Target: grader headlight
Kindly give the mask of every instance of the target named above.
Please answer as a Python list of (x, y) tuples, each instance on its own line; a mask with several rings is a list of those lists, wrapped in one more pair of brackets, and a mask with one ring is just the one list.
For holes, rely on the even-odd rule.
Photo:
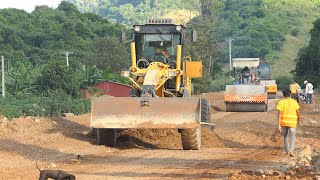
[(135, 72), (138, 70), (134, 67), (132, 67), (131, 69), (130, 67), (130, 72), (134, 73)]
[(180, 72), (179, 70), (169, 70), (168, 72), (168, 76), (171, 77), (177, 76), (181, 73)]
[(182, 27), (180, 26), (176, 26), (176, 29), (179, 33), (182, 29)]
[(135, 26), (134, 28), (135, 32), (139, 32), (141, 28), (139, 27), (141, 26)]

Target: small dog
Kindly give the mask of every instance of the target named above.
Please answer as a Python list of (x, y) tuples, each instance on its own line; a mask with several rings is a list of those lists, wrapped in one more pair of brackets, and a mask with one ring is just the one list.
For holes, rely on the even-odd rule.
[(38, 162), (37, 160), (36, 165), (37, 169), (40, 171), (40, 175), (39, 180), (48, 180), (48, 178), (51, 178), (55, 180), (74, 180), (76, 179), (74, 175), (68, 173), (60, 170), (41, 170), (38, 166)]

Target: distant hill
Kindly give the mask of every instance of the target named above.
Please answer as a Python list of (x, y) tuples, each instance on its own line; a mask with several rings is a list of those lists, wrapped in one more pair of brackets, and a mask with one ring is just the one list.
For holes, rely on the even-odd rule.
[[(259, 57), (272, 63), (274, 77), (278, 77), (283, 75), (291, 77), (290, 73), (295, 67), (294, 59), (296, 58), (298, 50), (307, 44), (309, 39), (309, 31), (312, 27), (312, 22), (316, 20), (320, 15), (319, 4), (319, 0), (212, 0), (212, 4), (223, 3), (224, 5), (223, 12), (217, 18), (222, 21), (219, 26), (214, 30), (217, 32), (216, 41), (226, 47), (222, 49), (219, 62), (228, 62), (228, 46), (224, 40), (231, 36), (234, 40), (232, 45), (233, 53), (233, 57)], [(83, 12), (93, 12), (115, 21), (129, 25), (136, 23), (143, 23), (147, 18), (156, 17), (167, 17), (175, 19), (179, 23), (186, 23), (195, 17), (199, 16), (204, 8), (204, 4), (200, 4), (200, 0), (180, 1), (171, 0), (163, 1), (153, 0), (148, 3), (143, 3), (137, 0), (116, 0), (112, 1), (92, 0), (66, 0), (73, 3)]]

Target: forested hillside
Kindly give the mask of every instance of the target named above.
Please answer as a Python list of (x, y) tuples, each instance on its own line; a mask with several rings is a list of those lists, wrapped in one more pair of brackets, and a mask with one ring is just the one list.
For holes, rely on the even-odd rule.
[(112, 21), (115, 21), (130, 26), (134, 24), (140, 24), (146, 22), (149, 18), (153, 17), (163, 17), (174, 12), (181, 10), (185, 10), (189, 14), (186, 16), (190, 17), (190, 12), (199, 11), (199, 0), (138, 0), (65, 0), (68, 2), (75, 4), (81, 12), (92, 12), (100, 15)]
[(314, 25), (310, 32), (311, 38), (309, 44), (305, 47), (300, 50), (298, 55), (296, 68), (295, 69), (294, 74), (296, 79), (300, 80), (300, 82), (307, 80), (316, 86), (319, 87), (320, 83), (320, 19), (317, 19), (314, 23)]
[[(63, 1), (56, 10), (45, 6), (39, 6), (31, 13), (22, 10), (12, 9), (0, 9), (0, 55), (4, 57), (5, 61), (5, 98), (0, 98), (0, 113), (10, 118), (25, 115), (34, 115), (49, 116), (59, 115), (64, 112), (83, 113), (89, 111), (90, 103), (86, 100), (81, 99), (81, 88), (87, 88), (102, 81), (116, 81), (125, 82), (118, 74), (121, 68), (128, 67), (128, 61), (118, 61), (118, 59), (129, 59), (128, 47), (118, 41), (119, 33), (124, 26), (112, 23), (98, 15), (91, 13), (80, 13), (74, 5)], [(68, 53), (69, 67), (65, 60)]]
[[(320, 3), (318, 0), (208, 0), (189, 0), (185, 1), (161, 0), (134, 1), (122, 0), (117, 0), (113, 1), (105, 0), (66, 0), (73, 3), (79, 8), (81, 12), (93, 12), (99, 14), (108, 19), (125, 24), (129, 26), (135, 23), (143, 23), (147, 18), (162, 17), (170, 17), (178, 19), (182, 16), (181, 12), (185, 13), (185, 20), (188, 20), (189, 26), (194, 26), (198, 28), (199, 36), (209, 37), (204, 39), (205, 42), (201, 42), (202, 46), (210, 47), (206, 53), (192, 52), (195, 54), (201, 54), (200, 58), (206, 61), (210, 60), (221, 65), (229, 61), (228, 46), (226, 41), (229, 37), (233, 39), (232, 44), (232, 57), (258, 57), (272, 63), (274, 77), (287, 80), (292, 79), (293, 75), (291, 72), (295, 69), (295, 59), (299, 49), (307, 44), (310, 36), (309, 31), (312, 27), (312, 23), (319, 17), (320, 13), (319, 7)], [(216, 77), (216, 73), (211, 75)], [(218, 50), (212, 49), (213, 48), (218, 48)]]
[[(195, 80), (195, 91), (200, 92), (217, 91), (224, 90), (226, 84), (231, 82), (227, 68), (228, 64), (228, 44), (225, 39), (232, 38), (232, 57), (258, 57), (272, 63), (274, 75), (282, 88), (294, 77), (301, 81), (305, 78), (316, 79), (319, 75), (319, 14), (319, 0), (191, 0), (187, 1), (179, 0), (147, 0), (143, 1), (133, 0), (68, 0), (69, 2), (64, 1), (55, 9), (44, 6), (40, 6), (30, 13), (22, 10), (12, 9), (0, 9), (0, 55), (5, 57), (6, 99), (0, 99), (1, 113), (13, 117), (23, 114), (30, 115), (58, 115), (66, 111), (78, 113), (88, 111), (88, 102), (80, 99), (80, 89), (89, 87), (103, 81), (127, 82), (119, 76), (119, 71), (129, 67), (129, 45), (125, 43), (120, 43), (118, 38), (123, 28), (130, 29), (132, 24), (144, 23), (147, 19), (157, 17), (172, 17), (185, 24), (189, 28), (195, 28), (198, 33), (197, 42), (188, 45), (188, 53), (197, 60), (202, 60), (204, 64), (203, 78)], [(66, 61), (67, 56), (69, 61), (68, 67)], [(314, 84), (320, 84), (318, 79)]]

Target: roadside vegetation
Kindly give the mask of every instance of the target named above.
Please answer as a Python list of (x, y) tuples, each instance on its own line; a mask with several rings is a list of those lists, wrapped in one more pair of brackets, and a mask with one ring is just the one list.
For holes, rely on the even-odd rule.
[[(117, 39), (121, 30), (124, 26), (112, 23), (98, 15), (90, 13), (80, 13), (74, 5), (66, 2), (62, 2), (57, 9), (52, 9), (45, 6), (39, 6), (32, 13), (28, 13), (22, 10), (12, 9), (6, 9), (0, 10), (0, 55), (5, 57), (5, 97), (0, 97), (0, 113), (9, 118), (24, 116), (59, 116), (63, 113), (70, 112), (77, 114), (89, 112), (90, 104), (89, 100), (81, 99), (81, 89), (86, 89), (99, 83), (105, 81), (113, 81), (127, 83), (118, 73), (122, 67), (128, 67), (128, 61), (119, 61), (119, 59), (129, 59), (129, 53), (127, 47), (123, 44), (119, 43)], [(68, 57), (69, 63), (67, 67), (66, 59), (66, 51), (70, 52)]]

